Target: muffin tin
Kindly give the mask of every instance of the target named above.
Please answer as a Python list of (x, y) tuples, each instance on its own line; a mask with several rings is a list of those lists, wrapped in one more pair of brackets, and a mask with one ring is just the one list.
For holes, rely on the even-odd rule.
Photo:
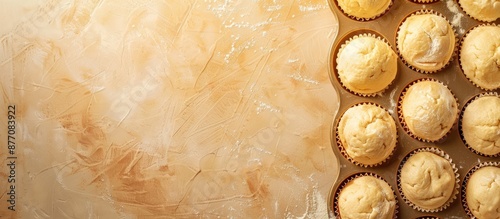
[[(461, 139), (457, 123), (452, 127), (451, 131), (444, 139), (433, 143), (420, 141), (408, 135), (399, 119), (398, 106), (399, 98), (405, 87), (414, 81), (426, 78), (436, 79), (444, 83), (452, 92), (458, 100), (460, 113), (467, 101), (479, 94), (488, 92), (477, 87), (466, 78), (460, 67), (457, 53), (452, 57), (452, 61), (445, 67), (435, 73), (429, 74), (420, 73), (407, 66), (399, 56), (398, 63), (398, 74), (394, 82), (381, 94), (374, 96), (359, 96), (347, 90), (340, 83), (335, 71), (336, 62), (335, 58), (339, 48), (344, 42), (353, 36), (366, 33), (374, 33), (386, 39), (396, 53), (396, 33), (402, 21), (409, 15), (420, 10), (432, 10), (444, 16), (452, 25), (458, 37), (455, 45), (460, 46), (460, 41), (466, 32), (475, 26), (483, 24), (467, 15), (460, 7), (456, 0), (443, 0), (430, 3), (419, 3), (419, 1), (401, 0), (395, 0), (387, 12), (374, 19), (366, 21), (360, 21), (349, 17), (339, 10), (335, 0), (328, 0), (331, 10), (338, 15), (339, 23), (339, 37), (333, 42), (329, 58), (329, 76), (334, 87), (340, 95), (341, 106), (331, 126), (331, 142), (334, 153), (339, 157), (341, 169), (339, 178), (332, 187), (328, 202), (330, 217), (335, 217), (334, 207), (335, 203), (335, 195), (341, 183), (356, 174), (366, 172), (376, 174), (385, 180), (397, 191), (397, 172), (400, 165), (405, 156), (415, 149), (425, 147), (436, 147), (448, 154), (458, 169), (459, 179), (461, 185), (467, 172), (479, 163), (500, 161), (500, 157), (483, 156), (468, 149)], [(371, 102), (387, 109), (396, 121), (398, 134), (398, 143), (394, 152), (386, 162), (373, 167), (367, 167), (356, 165), (342, 155), (337, 142), (335, 131), (340, 118), (349, 107), (363, 102)], [(397, 216), (399, 218), (469, 218), (460, 199), (455, 199), (448, 207), (441, 211), (433, 213), (422, 212), (414, 209), (403, 200), (400, 192), (396, 192), (399, 206)], [(498, 18), (493, 24), (499, 24)], [(500, 89), (492, 90), (498, 93)]]

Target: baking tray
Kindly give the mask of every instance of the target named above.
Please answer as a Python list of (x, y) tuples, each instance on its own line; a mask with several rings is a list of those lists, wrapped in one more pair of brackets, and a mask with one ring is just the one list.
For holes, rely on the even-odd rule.
[[(461, 184), (466, 173), (477, 164), (490, 161), (499, 161), (500, 158), (482, 156), (474, 153), (466, 147), (460, 137), (458, 124), (454, 124), (451, 131), (444, 140), (436, 143), (427, 143), (412, 138), (403, 129), (398, 118), (397, 105), (400, 94), (407, 85), (413, 81), (424, 78), (432, 78), (443, 82), (452, 92), (458, 100), (460, 112), (466, 102), (475, 96), (486, 91), (474, 86), (461, 71), (458, 60), (458, 55), (454, 55), (449, 65), (436, 73), (430, 74), (419, 73), (406, 66), (398, 57), (398, 73), (395, 80), (382, 95), (373, 97), (363, 97), (355, 95), (342, 87), (335, 75), (335, 55), (340, 45), (351, 36), (361, 33), (360, 29), (367, 29), (373, 32), (381, 34), (389, 43), (397, 54), (395, 38), (398, 27), (404, 18), (413, 12), (424, 9), (433, 10), (445, 16), (455, 29), (458, 45), (466, 32), (473, 27), (483, 23), (473, 19), (463, 12), (456, 1), (451, 0), (437, 1), (433, 3), (419, 3), (402, 0), (395, 0), (389, 10), (383, 15), (373, 20), (365, 21), (357, 21), (346, 16), (337, 6), (335, 0), (328, 0), (331, 10), (338, 15), (339, 23), (339, 35), (332, 44), (329, 60), (329, 71), (331, 82), (339, 93), (341, 102), (339, 112), (332, 123), (331, 136), (332, 149), (340, 161), (341, 171), (337, 181), (332, 187), (328, 202), (330, 217), (334, 217), (333, 208), (335, 190), (344, 179), (353, 174), (361, 172), (370, 172), (380, 175), (391, 185), (396, 192), (399, 207), (398, 218), (416, 218), (426, 216), (441, 218), (468, 218), (460, 199), (460, 193), (446, 210), (435, 213), (428, 213), (415, 210), (404, 202), (398, 190), (396, 179), (397, 171), (401, 161), (408, 153), (417, 148), (428, 146), (434, 146), (440, 148), (450, 155), (454, 163), (457, 167)], [(340, 116), (351, 106), (363, 102), (373, 102), (387, 109), (396, 121), (399, 138), (394, 154), (383, 164), (373, 167), (364, 167), (356, 166), (341, 155), (335, 139), (335, 130)], [(499, 24), (498, 20), (492, 23)], [(494, 92), (498, 92), (497, 88)]]

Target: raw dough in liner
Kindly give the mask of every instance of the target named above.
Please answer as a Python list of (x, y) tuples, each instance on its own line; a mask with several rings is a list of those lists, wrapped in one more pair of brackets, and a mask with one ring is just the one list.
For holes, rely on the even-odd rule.
[(428, 72), (433, 72), (441, 69), (449, 62), (453, 53), (456, 41), (454, 32), (448, 21), (443, 17), (433, 14), (418, 14), (409, 16), (401, 25), (397, 34), (397, 46), (402, 56), (407, 63), (416, 68)]
[(397, 75), (397, 55), (388, 44), (381, 40), (371, 36), (358, 36), (346, 43), (340, 51), (337, 60), (337, 69), (339, 78), (342, 84), (350, 90), (357, 93), (364, 94), (371, 94), (383, 91), (385, 89), (390, 85)]
[(463, 135), (468, 145), (478, 152), (488, 155), (495, 155), (500, 153), (500, 97), (494, 96), (484, 96), (475, 100), (466, 107), (462, 119), (462, 129)]
[(430, 210), (439, 208), (445, 204), (451, 197), (455, 188), (455, 174), (449, 161), (442, 157), (431, 152), (420, 152), (411, 156), (405, 163), (402, 168), (400, 177), (401, 183), (401, 188), (406, 198), (417, 206), (421, 208)]
[(340, 193), (338, 202), (341, 219), (370, 219), (374, 218), (387, 219), (392, 219), (395, 211), (396, 203), (393, 191), (388, 183), (382, 180), (372, 176), (363, 176), (355, 179), (347, 184)]

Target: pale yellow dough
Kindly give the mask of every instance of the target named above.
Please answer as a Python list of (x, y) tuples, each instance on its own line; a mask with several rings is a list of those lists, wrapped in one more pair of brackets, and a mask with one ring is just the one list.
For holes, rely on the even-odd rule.
[(428, 72), (434, 72), (444, 67), (450, 60), (453, 54), (456, 40), (454, 31), (448, 21), (444, 18), (440, 16), (432, 14), (422, 14), (418, 15), (413, 15), (407, 18), (401, 25), (397, 35), (397, 46), (402, 56), (407, 63), (416, 68)]
[(488, 167), (483, 167), (473, 173), (469, 179), (466, 188), (466, 198), (467, 204), (472, 213), (476, 218), (483, 219), (496, 219), (500, 218), (500, 168), (492, 166), (486, 166)]
[(338, 0), (338, 5), (345, 13), (355, 17), (368, 19), (376, 17), (385, 12), (389, 7), (391, 3), (391, 0)]
[(337, 70), (341, 83), (349, 89), (357, 93), (366, 94), (371, 94), (383, 91), (395, 79), (397, 72), (397, 55), (389, 45), (383, 41), (374, 37), (368, 36), (359, 36), (347, 43), (339, 52), (337, 60)]
[(466, 36), (461, 47), (460, 56), (461, 65), (464, 73), (473, 83), (484, 89), (491, 90), (500, 88), (500, 26), (479, 26), (469, 32)]
[(377, 106), (365, 104), (352, 107), (346, 111), (339, 122), (338, 129), (338, 134), (347, 153), (352, 159), (362, 164), (369, 165), (380, 163), (388, 157), (395, 148), (397, 140), (397, 134), (396, 125), (394, 120), (387, 111)]
[(458, 113), (457, 101), (449, 89), (441, 83), (434, 81), (420, 81), (410, 86), (403, 98), (402, 105), (402, 114), (407, 127), (414, 135), (422, 139), (430, 141), (436, 141), (445, 136), (455, 123)]
[(494, 96), (485, 96), (477, 99), (468, 105), (463, 114), (462, 121), (462, 129), (464, 137), (468, 145), (479, 152), (488, 155), (494, 155), (500, 153), (500, 97)]
[(385, 219), (392, 219), (395, 212), (396, 203), (393, 191), (388, 183), (382, 180), (372, 176), (363, 176), (355, 179), (347, 184), (340, 192), (338, 202), (341, 219), (372, 219), (376, 218)]
[(459, 0), (459, 3), (465, 12), (471, 16), (479, 20), (483, 21), (490, 22), (494, 21), (500, 17), (500, 0)]
[(401, 174), (401, 188), (406, 198), (420, 208), (430, 210), (437, 209), (444, 205), (451, 197), (455, 188), (455, 174), (449, 161), (440, 156), (430, 152), (420, 152), (411, 156), (402, 167)]

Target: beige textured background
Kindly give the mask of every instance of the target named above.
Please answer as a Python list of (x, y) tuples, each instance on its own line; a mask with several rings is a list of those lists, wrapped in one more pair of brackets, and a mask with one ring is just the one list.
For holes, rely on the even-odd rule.
[[(328, 78), (327, 53), (338, 31), (337, 19), (329, 9), (326, 0), (184, 0), (162, 1), (134, 0), (69, 1), (65, 0), (29, 1), (0, 0), (0, 60), (2, 115), (7, 116), (7, 104), (16, 104), (17, 133), (16, 216), (7, 210), (6, 147), (0, 148), (0, 217), (37, 218), (144, 218), (168, 217), (185, 218), (242, 217), (263, 218), (304, 217), (327, 218), (327, 195), (338, 174), (338, 164), (330, 145), (330, 125), (338, 107), (338, 97)], [(0, 138), (6, 140), (6, 120), (1, 117)]]

